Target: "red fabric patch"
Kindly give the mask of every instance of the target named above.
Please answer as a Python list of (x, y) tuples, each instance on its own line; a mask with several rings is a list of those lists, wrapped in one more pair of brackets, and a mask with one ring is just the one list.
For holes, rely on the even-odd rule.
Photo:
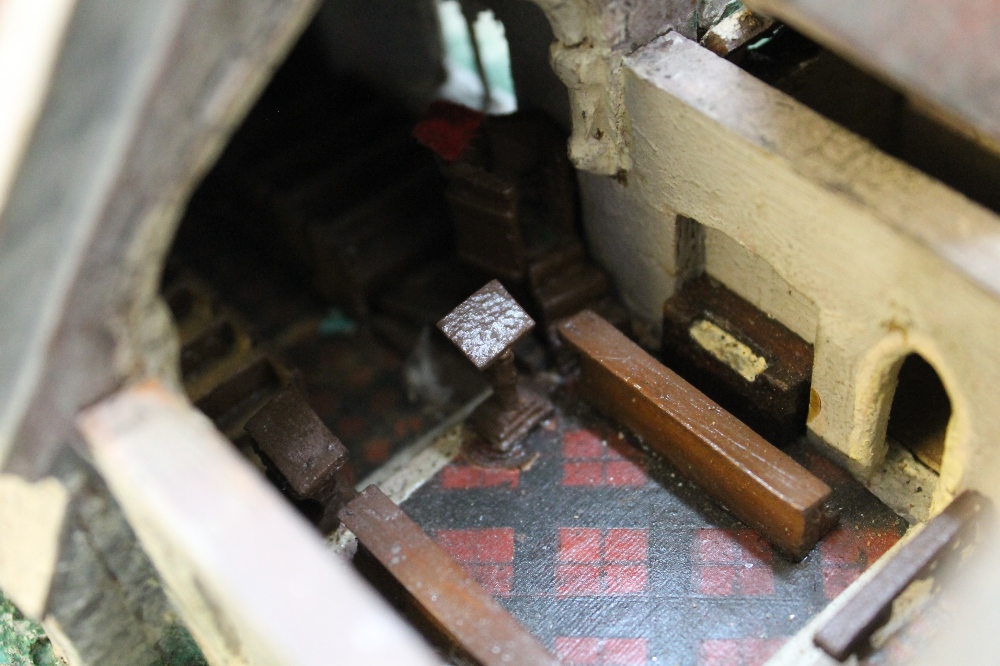
[(582, 563), (601, 561), (601, 537), (599, 529), (584, 529), (562, 528), (559, 531), (560, 542), (559, 553), (559, 561)]
[(501, 486), (505, 484), (512, 488), (517, 488), (519, 481), (519, 470), (515, 469), (489, 468), (483, 468), (472, 466), (450, 465), (442, 470), (440, 477), (441, 487), (447, 489), (466, 489)]
[(696, 591), (702, 594), (716, 596), (729, 596), (735, 593), (738, 568), (730, 566), (696, 566), (693, 571)]
[(630, 461), (611, 461), (606, 463), (606, 480), (608, 485), (619, 486), (628, 486), (639, 487), (645, 485), (647, 478), (645, 471), (639, 466)]
[(823, 579), (824, 595), (829, 599), (835, 598), (854, 582), (859, 577), (862, 572), (860, 568), (846, 567), (824, 567), (822, 571), (823, 575)]
[(600, 437), (591, 431), (583, 429), (568, 430), (563, 437), (563, 456), (567, 458), (602, 458), (605, 448)]
[(604, 470), (601, 462), (583, 461), (578, 462), (566, 462), (564, 465), (563, 484), (569, 486), (599, 486), (603, 485), (604, 479)]
[(642, 593), (646, 586), (648, 570), (646, 564), (640, 565), (608, 565), (603, 568), (605, 593), (611, 595)]
[(513, 565), (470, 565), (466, 564), (462, 566), (470, 576), (484, 588), (486, 592), (494, 596), (510, 594), (512, 589), (513, 575)]
[(768, 639), (752, 638), (705, 640), (700, 642), (699, 647), (698, 662), (699, 666), (758, 666), (766, 662), (786, 641), (786, 637)]
[(445, 551), (460, 563), (505, 563), (512, 562), (514, 557), (514, 528), (493, 528), (485, 529), (441, 530), (437, 532), (437, 541)]
[(710, 528), (696, 530), (694, 542), (694, 559), (703, 563), (720, 564), (745, 564), (770, 563), (773, 558), (773, 551), (767, 542), (755, 532), (751, 530), (725, 530)]
[(431, 104), (424, 117), (413, 129), (412, 135), (419, 143), (432, 150), (445, 160), (452, 162), (460, 157), (485, 120), (485, 115), (467, 107), (445, 100), (438, 100)]
[(556, 654), (561, 663), (567, 666), (644, 666), (647, 662), (647, 644), (644, 638), (613, 638), (605, 639), (593, 637), (556, 637), (555, 642)]
[(820, 550), (824, 564), (839, 566), (862, 566), (862, 544), (857, 538), (854, 531), (846, 528), (839, 528), (830, 532), (820, 543)]
[(585, 595), (589, 596), (602, 594), (601, 571), (600, 566), (592, 565), (561, 565), (556, 567), (555, 575), (556, 579), (556, 587), (559, 594), (567, 596)]
[(700, 594), (716, 596), (769, 596), (774, 594), (774, 576), (770, 564), (773, 558), (773, 550), (754, 530), (744, 530), (698, 529), (695, 533), (693, 548), (694, 566), (692, 571), (693, 587)]
[(436, 535), (436, 541), (449, 555), (461, 564), (469, 576), (477, 582), (491, 595), (506, 595), (511, 594), (513, 579), (514, 539), (514, 530), (510, 528), (439, 530)]
[(641, 638), (618, 638), (616, 639), (607, 639), (604, 643), (602, 652), (603, 662), (606, 666), (644, 666), (647, 662), (647, 649), (646, 640)]
[(648, 533), (646, 529), (609, 529), (604, 540), (604, 559), (610, 561), (643, 561), (647, 560), (648, 540)]
[(600, 651), (602, 642), (600, 638), (582, 637), (556, 637), (555, 642), (556, 654), (559, 661), (568, 666), (587, 666), (600, 664)]
[[(641, 487), (646, 484), (648, 478), (642, 466), (606, 443), (597, 433), (586, 429), (568, 430), (563, 436), (562, 450), (565, 460), (563, 468), (563, 486), (599, 486), (603, 485)], [(633, 452), (638, 461), (642, 457), (637, 452)], [(616, 443), (615, 446), (628, 446)]]
[(819, 544), (823, 567), (823, 583), (825, 596), (830, 599), (835, 598), (860, 576), (862, 572), (870, 566), (898, 541), (899, 535), (892, 531), (865, 529), (856, 532), (847, 528), (839, 528), (829, 533)]
[(641, 593), (645, 590), (648, 576), (647, 558), (648, 542), (648, 531), (644, 529), (610, 529), (603, 534), (599, 528), (560, 528), (559, 533), (560, 541), (558, 559), (563, 563), (556, 566), (556, 588), (559, 595), (613, 595)]

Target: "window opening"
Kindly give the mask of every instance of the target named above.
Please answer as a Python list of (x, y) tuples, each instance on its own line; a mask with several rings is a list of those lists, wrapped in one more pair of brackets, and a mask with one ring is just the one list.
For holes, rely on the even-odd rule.
[(445, 49), (445, 66), (447, 78), (439, 94), (444, 98), (493, 114), (507, 114), (517, 110), (510, 59), (510, 54), (503, 24), (495, 16), (491, 10), (476, 12), (464, 11), (459, 0), (443, 0), (438, 3), (438, 9)]

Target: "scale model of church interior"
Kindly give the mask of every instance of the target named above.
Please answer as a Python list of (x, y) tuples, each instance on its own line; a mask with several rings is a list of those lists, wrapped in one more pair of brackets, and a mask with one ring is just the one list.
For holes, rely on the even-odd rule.
[[(937, 641), (957, 606), (946, 575), (976, 554), (1000, 473), (999, 353), (1000, 297), (996, 280), (962, 255), (962, 242), (1000, 226), (1000, 158), (989, 146), (791, 27), (735, 3), (703, 2), (671, 30), (634, 8), (575, 22), (558, 2), (352, 1), (324, 3), (192, 195), (167, 258), (160, 288), (180, 338), (180, 382), (187, 397), (322, 538), (326, 549), (386, 600), (413, 639), (412, 663), (614, 665), (909, 664)], [(228, 663), (227, 631), (200, 619), (179, 593), (181, 615), (210, 662)], [(104, 416), (98, 406), (82, 429), (92, 438)]]

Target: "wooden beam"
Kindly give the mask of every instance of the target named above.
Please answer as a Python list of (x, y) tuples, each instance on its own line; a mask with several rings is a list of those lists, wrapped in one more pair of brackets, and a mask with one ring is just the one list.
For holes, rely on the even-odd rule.
[(77, 421), (92, 457), (169, 589), (182, 616), (212, 665), (238, 663), (298, 666), (322, 663), (385, 663), (426, 666), (438, 663), (430, 649), (346, 566), (331, 555), (318, 535), (207, 420), (181, 397), (152, 381), (124, 390), (83, 413)]
[(559, 663), (543, 646), (481, 587), (438, 545), (376, 486), (371, 485), (340, 511), (341, 522), (358, 537), (359, 542), (405, 590), (422, 611), (465, 653), (483, 666), (540, 665)]
[(988, 506), (988, 501), (977, 492), (967, 491), (954, 500), (944, 511), (928, 522), (920, 532), (904, 545), (880, 571), (832, 618), (814, 635), (814, 643), (832, 657), (843, 662), (867, 641), (890, 617), (894, 600), (913, 582), (931, 571), (947, 553), (954, 551), (967, 543), (966, 536)]
[(828, 486), (662, 364), (593, 312), (583, 311), (559, 326), (559, 332), (569, 345), (580, 353), (582, 373), (580, 384), (580, 396), (642, 437), (646, 444), (677, 467), (679, 471), (694, 480), (710, 496), (792, 558), (800, 560), (837, 521), (825, 505), (831, 491)]

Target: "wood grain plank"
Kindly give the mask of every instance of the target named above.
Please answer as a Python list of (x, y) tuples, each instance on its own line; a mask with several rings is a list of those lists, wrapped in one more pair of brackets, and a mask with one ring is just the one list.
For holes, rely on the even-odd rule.
[(559, 332), (569, 345), (581, 354), (580, 395), (601, 411), (625, 425), (699, 485), (710, 496), (792, 558), (801, 559), (837, 521), (825, 504), (831, 492), (828, 486), (662, 364), (593, 312), (584, 311), (560, 325)]
[(341, 522), (358, 537), (359, 542), (405, 589), (427, 615), (470, 656), (484, 666), (557, 664), (556, 659), (522, 626), (481, 587), (439, 546), (397, 506), (374, 485), (365, 489), (340, 512)]

